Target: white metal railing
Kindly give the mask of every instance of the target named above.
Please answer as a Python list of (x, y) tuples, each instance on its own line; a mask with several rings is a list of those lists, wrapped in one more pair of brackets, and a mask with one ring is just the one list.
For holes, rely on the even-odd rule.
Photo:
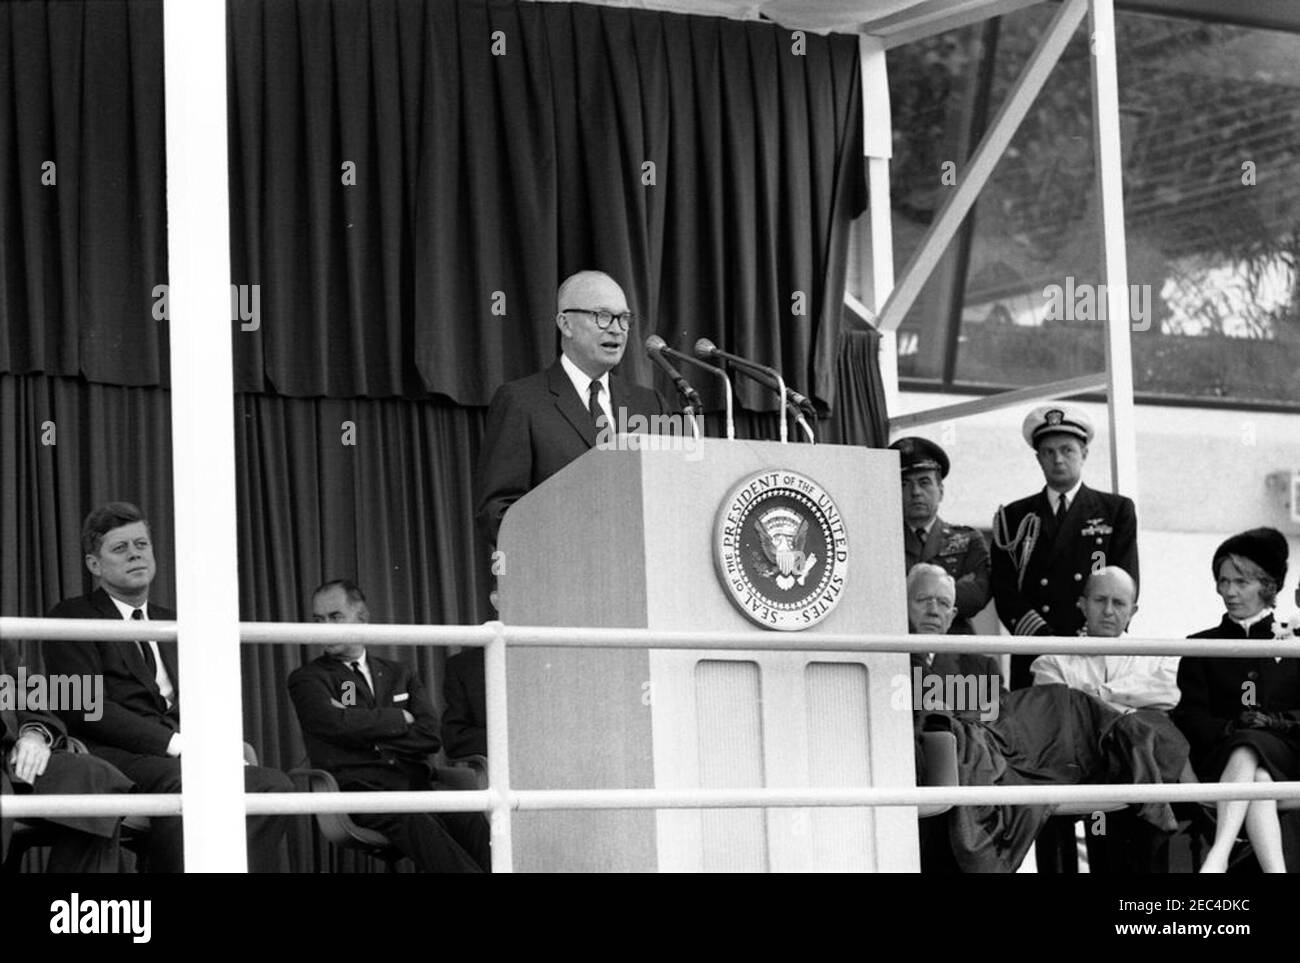
[[(326, 644), (332, 637), (362, 639), (367, 645), (455, 645), (484, 648), (488, 733), (489, 789), (473, 791), (296, 793), (246, 793), (247, 814), (298, 814), (370, 812), (487, 812), (490, 818), (494, 872), (512, 870), (511, 812), (518, 810), (780, 808), (969, 805), (1105, 804), (1273, 799), (1300, 799), (1300, 782), (949, 787), (516, 790), (510, 789), (505, 647), (510, 646), (849, 652), (972, 652), (1024, 654), (1115, 654), (1297, 657), (1300, 646), (1295, 640), (1212, 640), (1061, 637), (964, 636), (844, 633), (790, 634), (758, 630), (735, 632), (686, 632), (643, 629), (512, 626), (491, 622), (475, 626), (455, 626), (286, 623), (241, 623), (241, 641), (250, 644)], [(5, 817), (32, 818), (55, 815), (180, 815), (180, 794), (5, 796)], [(0, 637), (50, 641), (135, 640), (140, 628), (117, 620), (67, 620), (0, 617)], [(176, 623), (150, 622), (150, 635), (161, 641), (176, 640)]]

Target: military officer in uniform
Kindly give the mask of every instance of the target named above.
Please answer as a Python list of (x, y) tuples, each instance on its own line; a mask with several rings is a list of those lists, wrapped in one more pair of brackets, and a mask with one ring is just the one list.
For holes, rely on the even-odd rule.
[(956, 590), (956, 613), (948, 634), (975, 634), (970, 620), (988, 604), (990, 596), (990, 565), (988, 549), (980, 533), (972, 527), (949, 524), (937, 516), (944, 492), (944, 480), (949, 472), (950, 462), (944, 450), (934, 442), (920, 437), (906, 437), (896, 440), (890, 447), (900, 452), (904, 530), (905, 572), (921, 561), (935, 564), (946, 570), (954, 579)]
[[(1090, 574), (1108, 566), (1118, 566), (1139, 582), (1135, 504), (1125, 496), (1096, 491), (1082, 484), (1081, 475), (1095, 429), (1084, 411), (1056, 403), (1035, 408), (1024, 421), (1023, 435), (1034, 451), (1047, 483), (1042, 491), (999, 508), (993, 520), (992, 587), (998, 616), (1012, 635), (1076, 636), (1083, 627), (1083, 614), (1077, 604)], [(1012, 655), (1010, 677), (1012, 690), (1031, 685), (1034, 655)]]

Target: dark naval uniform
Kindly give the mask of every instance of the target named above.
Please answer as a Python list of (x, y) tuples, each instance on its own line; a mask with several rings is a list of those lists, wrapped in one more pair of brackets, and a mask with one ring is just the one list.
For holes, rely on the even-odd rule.
[(987, 546), (978, 530), (968, 526), (950, 524), (936, 517), (929, 530), (923, 547), (919, 545), (914, 530), (905, 527), (904, 538), (906, 571), (919, 562), (935, 564), (945, 569), (955, 581), (956, 595), (956, 614), (948, 634), (975, 634), (970, 620), (987, 605), (990, 597), (990, 558)]
[[(1139, 577), (1135, 504), (1127, 497), (1093, 490), (1082, 484), (1058, 527), (1045, 490), (1000, 508), (994, 518), (991, 558), (993, 596), (1000, 620), (1012, 635), (1077, 635), (1085, 622), (1077, 603), (1090, 572), (1108, 565), (1120, 566), (1137, 582)], [(1032, 685), (1030, 667), (1035, 655), (1013, 655), (1011, 661), (1011, 689)]]

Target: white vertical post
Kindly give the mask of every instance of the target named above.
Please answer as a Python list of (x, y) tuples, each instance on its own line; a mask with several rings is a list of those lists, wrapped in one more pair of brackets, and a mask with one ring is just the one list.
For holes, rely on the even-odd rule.
[(493, 873), (512, 873), (513, 867), (509, 757), (507, 669), (507, 649), (501, 621), (487, 623), (493, 631), (493, 637), (487, 644), (484, 653), (486, 700), (489, 790), (494, 797), (489, 815), (491, 836), (491, 857)]
[(223, 0), (166, 0), (164, 7), (170, 349), (180, 690), (183, 694), (182, 758), (185, 865), (187, 872), (243, 872), (247, 869), (242, 747), (242, 696), (239, 655), (227, 159), (226, 18)]
[[(861, 34), (859, 42), (863, 111), (863, 134), (864, 154), (867, 159), (869, 240), (864, 252), (869, 261), (861, 272), (861, 278), (870, 280), (872, 290), (867, 303), (878, 318), (894, 287), (894, 269), (889, 181), (889, 161), (892, 156), (892, 119), (885, 48), (882, 39)], [(886, 411), (897, 412), (899, 405), (897, 342), (895, 331), (882, 329), (879, 350), (879, 363), (886, 396)]]
[(1103, 245), (1101, 278), (1106, 287), (1107, 328), (1106, 339), (1112, 490), (1137, 500), (1138, 492), (1128, 281), (1127, 274), (1114, 16), (1112, 0), (1090, 0), (1090, 40), (1092, 71), (1092, 112)]

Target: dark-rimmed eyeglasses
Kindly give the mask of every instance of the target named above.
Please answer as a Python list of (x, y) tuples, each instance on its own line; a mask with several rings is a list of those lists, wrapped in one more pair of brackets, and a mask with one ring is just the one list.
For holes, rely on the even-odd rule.
[(597, 310), (574, 308), (562, 309), (561, 313), (583, 313), (594, 318), (596, 326), (602, 331), (608, 330), (611, 324), (617, 324), (618, 330), (626, 333), (635, 320), (635, 315), (631, 312), (614, 313), (607, 310)]

